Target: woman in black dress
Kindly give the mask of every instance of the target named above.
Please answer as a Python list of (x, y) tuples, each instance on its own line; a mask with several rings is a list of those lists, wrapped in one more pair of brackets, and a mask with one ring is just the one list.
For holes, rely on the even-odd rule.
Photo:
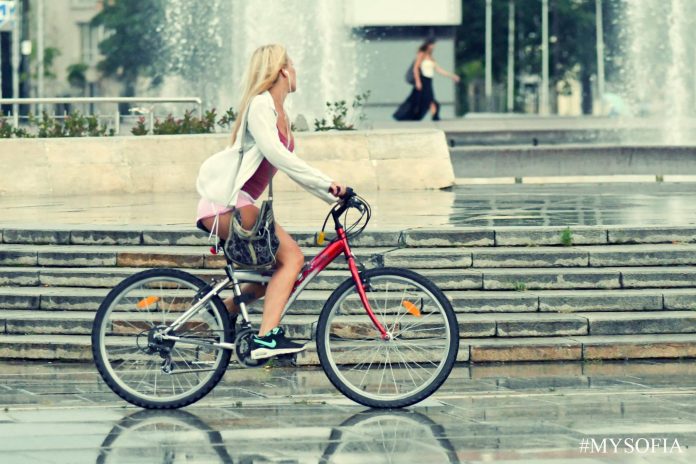
[(419, 48), (413, 67), (414, 86), (411, 93), (404, 103), (403, 102), (392, 116), (397, 120), (421, 120), (430, 109), (433, 120), (440, 120), (439, 114), (440, 104), (435, 100), (432, 82), (435, 72), (450, 78), (459, 83), (460, 78), (456, 75), (448, 72), (439, 67), (432, 57), (435, 43), (433, 39), (427, 39)]

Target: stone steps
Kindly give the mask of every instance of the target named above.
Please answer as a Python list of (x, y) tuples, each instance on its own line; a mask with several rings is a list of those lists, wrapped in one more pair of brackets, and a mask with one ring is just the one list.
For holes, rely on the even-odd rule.
[[(557, 247), (547, 246), (533, 247), (405, 248), (383, 247), (355, 247), (354, 254), (361, 260), (379, 259), (387, 266), (437, 269), (462, 268), (598, 268), (622, 266), (675, 266), (696, 265), (696, 244), (642, 244), (638, 245), (614, 245)], [(141, 267), (222, 268), (225, 263), (223, 255), (211, 255), (207, 248), (199, 246), (174, 246), (56, 245), (0, 244), (0, 266), (12, 267), (29, 266), (54, 267)], [(302, 247), (303, 253), (308, 260), (322, 250), (318, 247)], [(337, 259), (331, 268), (347, 268), (343, 259)]]
[[(563, 245), (562, 235), (566, 229), (570, 228), (572, 243), (576, 245), (604, 245), (615, 244), (696, 243), (696, 226), (630, 226), (616, 225), (612, 226), (483, 227), (417, 228), (402, 230), (367, 230), (352, 242), (357, 247), (392, 247), (402, 245), (417, 247), (543, 246), (548, 245)], [(8, 244), (113, 245), (208, 245), (208, 235), (189, 227), (179, 228), (166, 226), (134, 228), (130, 227), (94, 226), (70, 227), (22, 228), (5, 227), (0, 232), (0, 242)], [(316, 229), (294, 229), (289, 231), (300, 246), (314, 246)]]
[[(400, 231), (368, 231), (353, 242), (355, 255), (369, 267), (384, 266), (406, 267), (425, 275), (446, 291), (458, 316), (461, 335), (459, 360), (484, 361), (575, 360), (696, 356), (696, 243), (696, 227), (574, 227), (422, 228)], [(209, 254), (207, 235), (191, 229), (103, 227), (92, 230), (76, 228), (0, 229), (0, 358), (90, 359), (89, 336), (94, 313), (109, 290), (128, 276), (151, 267), (175, 267), (205, 279), (223, 276), (224, 257)], [(332, 291), (349, 276), (342, 258), (319, 275), (302, 293), (283, 321), (291, 338), (311, 339), (319, 312)], [(309, 259), (320, 251), (314, 240), (314, 231), (290, 231)], [(313, 347), (297, 359), (299, 363), (316, 364), (316, 353)], [(263, 302), (251, 304), (252, 318), (257, 321)]]
[[(696, 288), (678, 289), (583, 290), (495, 291), (447, 291), (447, 295), (457, 313), (549, 312), (568, 313), (594, 311), (653, 311), (658, 310), (677, 311), (682, 310), (691, 311), (696, 310)], [(105, 288), (39, 287), (0, 287), (0, 310), (17, 310), (28, 309), (46, 311), (96, 311), (109, 290)], [(291, 308), (291, 312), (301, 314), (318, 314), (331, 292), (320, 290), (306, 290), (301, 293)], [(252, 309), (260, 308), (261, 301), (250, 304)], [(228, 291), (222, 293), (223, 297), (229, 295)]]
[[(444, 290), (515, 290), (520, 291), (578, 289), (678, 288), (696, 287), (696, 267), (685, 266), (669, 267), (645, 267), (578, 268), (534, 268), (428, 269), (410, 268), (432, 280)], [(145, 269), (128, 267), (86, 267), (80, 268), (28, 267), (0, 267), (0, 286), (11, 287), (37, 286), (66, 287), (112, 288), (125, 278)], [(332, 290), (350, 276), (347, 270), (329, 269), (319, 274), (306, 288), (315, 290)], [(181, 269), (206, 280), (214, 277), (219, 278), (225, 276), (222, 269)]]
[[(696, 333), (696, 313), (688, 311), (648, 311), (640, 313), (600, 312), (587, 312), (568, 314), (546, 313), (518, 313), (458, 314), (460, 337), (464, 339), (480, 337), (550, 337), (574, 335), (615, 335), (677, 333)], [(90, 335), (94, 316), (94, 311), (58, 311), (0, 310), (0, 334), (13, 335)], [(306, 315), (288, 314), (283, 320), (283, 325), (291, 338), (308, 340), (314, 338), (318, 315)], [(358, 323), (369, 324), (369, 319), (364, 315), (349, 316)], [(125, 314), (122, 319), (132, 321), (139, 320), (137, 314)], [(260, 313), (251, 314), (252, 322), (258, 324), (260, 320)]]
[[(666, 334), (652, 335), (579, 335), (559, 337), (481, 338), (461, 339), (458, 361), (485, 362), (546, 361), (580, 361), (675, 358), (688, 357), (696, 357), (696, 334)], [(90, 361), (91, 357), (91, 343), (89, 335), (0, 335), (0, 359), (29, 359)], [(306, 352), (298, 355), (297, 363), (303, 365), (318, 365), (315, 346), (311, 341)]]

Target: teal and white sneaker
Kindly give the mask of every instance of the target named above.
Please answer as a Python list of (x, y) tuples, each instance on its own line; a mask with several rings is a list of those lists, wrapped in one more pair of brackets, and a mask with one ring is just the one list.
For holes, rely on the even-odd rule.
[(254, 336), (251, 343), (251, 358), (255, 360), (269, 358), (277, 355), (301, 352), (305, 349), (305, 345), (299, 344), (287, 339), (284, 334), (284, 330), (277, 326), (262, 337)]

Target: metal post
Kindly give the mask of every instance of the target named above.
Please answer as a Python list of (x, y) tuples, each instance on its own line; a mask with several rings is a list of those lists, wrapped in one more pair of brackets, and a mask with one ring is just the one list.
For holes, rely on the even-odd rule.
[[(38, 71), (37, 94), (38, 98), (44, 98), (44, 17), (44, 0), (37, 0), (37, 49)], [(43, 104), (38, 104), (38, 113), (41, 114), (43, 110)]]
[(485, 25), (485, 87), (486, 107), (486, 111), (491, 112), (492, 110), (492, 0), (486, 0)]
[(114, 128), (115, 134), (116, 135), (118, 136), (120, 132), (120, 112), (118, 109), (115, 114), (114, 124)]
[(598, 94), (599, 100), (599, 108), (600, 114), (604, 113), (603, 107), (604, 107), (605, 78), (604, 55), (603, 26), (602, 4), (602, 0), (596, 0), (596, 37), (597, 59)]
[(514, 112), (514, 93), (515, 89), (514, 82), (514, 71), (515, 61), (514, 57), (515, 41), (515, 4), (514, 0), (509, 0), (508, 11), (509, 15), (508, 22), (508, 49), (507, 72), (507, 112)]
[[(12, 34), (12, 86), (13, 98), (19, 98), (19, 76), (20, 54), (20, 34), (22, 22), (22, 1), (20, 0), (15, 3), (15, 16)], [(19, 105), (14, 104), (12, 108), (14, 126), (15, 128), (19, 127)]]
[(154, 110), (151, 106), (149, 113), (149, 124), (148, 135), (153, 135), (154, 133)]
[(549, 115), (549, 33), (548, 28), (549, 30), (548, 18), (549, 14), (548, 7), (548, 0), (542, 0), (542, 41), (541, 45), (542, 51), (542, 79), (540, 93), (540, 106), (539, 111), (541, 115)]

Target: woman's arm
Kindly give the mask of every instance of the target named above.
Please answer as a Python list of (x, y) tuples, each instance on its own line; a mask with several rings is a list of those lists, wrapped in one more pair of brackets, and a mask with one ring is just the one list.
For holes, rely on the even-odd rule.
[(277, 133), (276, 122), (276, 115), (273, 108), (261, 97), (254, 97), (251, 103), (247, 114), (249, 130), (259, 149), (272, 165), (284, 172), (292, 179), (311, 193), (329, 203), (333, 203), (336, 199), (328, 192), (333, 180), (320, 171), (314, 168), (297, 156), (292, 154), (280, 141)]
[(444, 76), (448, 77), (452, 79), (456, 82), (459, 82), (460, 79), (458, 75), (451, 73), (448, 72), (443, 69), (436, 64), (435, 65), (435, 71), (440, 74)]
[(420, 78), (420, 74), (419, 70), (425, 55), (423, 52), (418, 52), (413, 68), (414, 80), (414, 84), (417, 90), (422, 90), (422, 84)]

